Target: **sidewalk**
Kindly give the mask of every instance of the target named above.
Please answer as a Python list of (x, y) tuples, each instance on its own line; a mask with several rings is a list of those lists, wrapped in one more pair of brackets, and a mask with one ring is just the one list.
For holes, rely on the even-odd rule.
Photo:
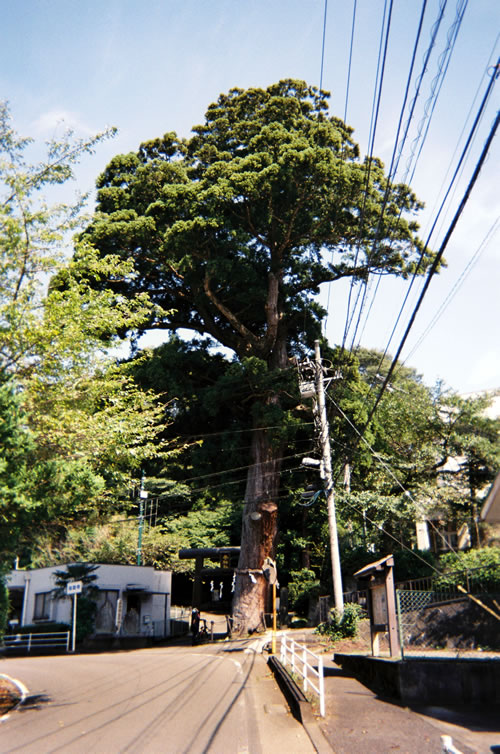
[[(455, 747), (464, 754), (490, 754), (494, 750), (500, 751), (500, 724), (497, 716), (479, 711), (437, 708), (409, 709), (392, 700), (381, 698), (354, 678), (349, 676), (331, 660), (325, 659), (325, 681), (326, 715), (319, 725), (335, 754), (355, 754), (359, 753), (384, 754), (394, 751), (400, 754), (428, 754), (442, 752), (441, 735), (451, 735)], [(439, 715), (442, 719), (432, 715)]]
[[(331, 750), (337, 754), (384, 754), (395, 751), (399, 754), (432, 754), (442, 752), (441, 736), (451, 736), (455, 748), (464, 754), (489, 754), (500, 751), (500, 723), (498, 710), (490, 711), (478, 708), (406, 707), (394, 700), (379, 696), (334, 663), (333, 651), (323, 655), (325, 686), (325, 718), (318, 718), (320, 729)], [(297, 635), (296, 640), (301, 642), (302, 637)], [(304, 635), (305, 643), (309, 643)]]

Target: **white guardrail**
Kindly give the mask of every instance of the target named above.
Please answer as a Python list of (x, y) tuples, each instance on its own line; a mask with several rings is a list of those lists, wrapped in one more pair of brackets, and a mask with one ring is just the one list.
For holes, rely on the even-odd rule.
[(8, 649), (23, 649), (29, 652), (33, 649), (53, 647), (65, 648), (69, 652), (70, 638), (70, 632), (54, 632), (50, 633), (4, 634), (3, 641), (4, 647)]
[(301, 676), (303, 680), (303, 688), (305, 694), (310, 688), (318, 695), (319, 699), (320, 715), (324, 717), (325, 713), (324, 675), (323, 670), (323, 658), (315, 654), (285, 634), (281, 637), (280, 660), (284, 666), (289, 666), (292, 672)]

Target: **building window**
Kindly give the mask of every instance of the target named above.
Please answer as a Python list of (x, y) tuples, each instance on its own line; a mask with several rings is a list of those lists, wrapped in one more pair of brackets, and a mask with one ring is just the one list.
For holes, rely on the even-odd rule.
[(35, 597), (34, 620), (50, 620), (50, 608), (51, 592), (36, 593)]

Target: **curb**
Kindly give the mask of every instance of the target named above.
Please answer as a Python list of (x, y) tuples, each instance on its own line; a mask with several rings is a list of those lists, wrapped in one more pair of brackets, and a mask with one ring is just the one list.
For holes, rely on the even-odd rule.
[(318, 754), (330, 754), (333, 750), (323, 733), (313, 713), (310, 705), (302, 691), (289, 674), (285, 668), (276, 656), (271, 655), (267, 662), (268, 666), (273, 673), (278, 684), (289, 705), (291, 711), (296, 720), (302, 724), (312, 743), (315, 749)]

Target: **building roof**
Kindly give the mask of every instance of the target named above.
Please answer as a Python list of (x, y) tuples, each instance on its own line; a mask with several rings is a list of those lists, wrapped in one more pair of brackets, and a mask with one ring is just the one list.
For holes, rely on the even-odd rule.
[(500, 523), (500, 471), (497, 475), (487, 496), (481, 511), (481, 519), (489, 523)]

